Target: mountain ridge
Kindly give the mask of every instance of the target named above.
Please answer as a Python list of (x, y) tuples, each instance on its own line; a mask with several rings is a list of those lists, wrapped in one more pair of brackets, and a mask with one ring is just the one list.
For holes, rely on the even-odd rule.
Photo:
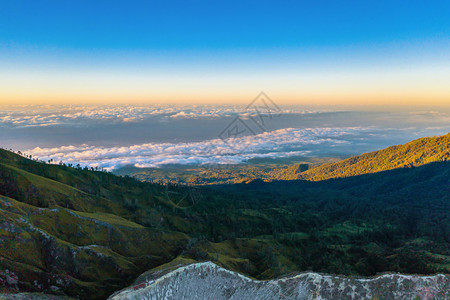
[(298, 179), (316, 181), (360, 175), (390, 170), (397, 168), (412, 167), (417, 167), (431, 162), (450, 161), (450, 133), (442, 136), (420, 138), (402, 145), (391, 146), (381, 150), (366, 153), (348, 158), (338, 162), (324, 164), (314, 168), (304, 171), (301, 170), (302, 165), (297, 165), (275, 172), (274, 178), (278, 180), (296, 180)]

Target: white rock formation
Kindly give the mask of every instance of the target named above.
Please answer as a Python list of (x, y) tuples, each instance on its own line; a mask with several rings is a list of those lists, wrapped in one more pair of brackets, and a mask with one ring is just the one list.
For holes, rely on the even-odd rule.
[(374, 277), (350, 277), (329, 275), (307, 272), (295, 276), (275, 280), (263, 281), (254, 280), (237, 273), (222, 268), (210, 262), (205, 262), (184, 266), (160, 276), (155, 274), (146, 273), (138, 279), (134, 285), (116, 293), (109, 298), (113, 300), (152, 299), (180, 300), (185, 299), (213, 299), (217, 300), (228, 299), (377, 299), (450, 299), (450, 275), (421, 276), (394, 274), (386, 274)]

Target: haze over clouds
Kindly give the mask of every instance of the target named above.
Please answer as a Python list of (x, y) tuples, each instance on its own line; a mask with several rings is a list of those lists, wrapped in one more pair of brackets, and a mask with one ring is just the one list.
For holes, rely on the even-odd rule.
[[(0, 124), (7, 126), (14, 127), (50, 126), (53, 125), (71, 125), (100, 122), (135, 122), (150, 118), (173, 119), (208, 118), (228, 117), (239, 115), (244, 116), (248, 114), (245, 106), (234, 106), (180, 105), (176, 106), (160, 105), (148, 105), (144, 106), (124, 105), (97, 106), (65, 105), (30, 105), (26, 106), (3, 106), (0, 112)], [(294, 113), (298, 114), (315, 113), (328, 110), (324, 109), (320, 111), (307, 110), (290, 107), (283, 110), (284, 113)]]
[[(146, 105), (139, 106), (135, 105), (103, 105), (99, 106), (93, 105), (5, 105), (0, 107), (0, 126), (15, 128), (39, 126), (66, 125), (79, 125), (83, 126), (100, 123), (116, 123), (137, 122), (153, 118), (166, 121), (173, 119), (188, 119), (234, 117), (238, 115), (245, 119), (249, 114), (247, 107), (243, 105)], [(411, 111), (399, 111), (393, 110), (390, 114), (386, 113), (386, 118), (392, 122), (392, 113), (400, 118), (416, 122), (430, 122), (441, 123), (450, 122), (450, 109), (436, 110), (415, 110)], [(353, 111), (355, 107), (349, 109), (321, 106), (309, 109), (299, 106), (282, 106), (282, 113), (286, 115), (291, 114), (296, 115), (334, 113)], [(377, 110), (383, 111), (381, 107)]]

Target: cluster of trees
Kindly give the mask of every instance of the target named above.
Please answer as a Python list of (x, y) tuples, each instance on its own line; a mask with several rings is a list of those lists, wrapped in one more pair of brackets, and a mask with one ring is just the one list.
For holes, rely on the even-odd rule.
[[(84, 167), (79, 164), (65, 163), (62, 161), (58, 161), (58, 165), (76, 169), (80, 170), (91, 171), (96, 171), (107, 172), (107, 170), (103, 168), (98, 166), (92, 167), (84, 166)], [(5, 150), (10, 152), (15, 153), (23, 157), (33, 161), (45, 164), (54, 164), (56, 163), (53, 158), (46, 161), (45, 161), (22, 152), (20, 150), (16, 151), (12, 149), (5, 149), (1, 147), (0, 148), (1, 150)]]

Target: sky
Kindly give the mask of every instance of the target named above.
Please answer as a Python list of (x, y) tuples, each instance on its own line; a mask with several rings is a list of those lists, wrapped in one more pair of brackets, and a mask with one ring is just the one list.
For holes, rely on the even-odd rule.
[(0, 104), (40, 104), (63, 103), (109, 104), (122, 103), (179, 103), (188, 104), (247, 103), (263, 90), (280, 104), (373, 105), (450, 105), (450, 1), (167, 1), (0, 1)]

